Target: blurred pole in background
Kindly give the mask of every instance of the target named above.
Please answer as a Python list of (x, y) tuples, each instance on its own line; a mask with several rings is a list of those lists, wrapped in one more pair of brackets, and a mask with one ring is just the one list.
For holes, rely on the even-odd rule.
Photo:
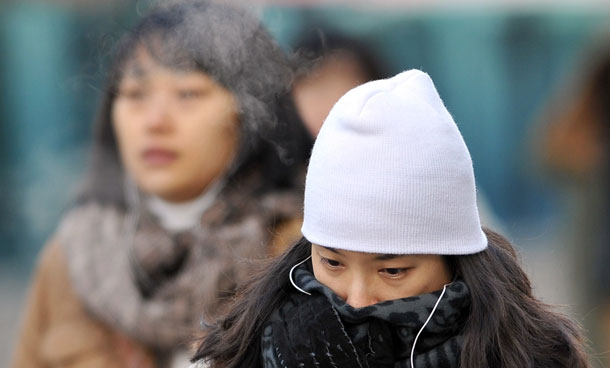
[(0, 260), (10, 259), (29, 267), (42, 243), (50, 234), (76, 185), (87, 154), (91, 123), (97, 92), (101, 82), (104, 54), (110, 51), (111, 39), (120, 27), (120, 19), (133, 17), (133, 7), (96, 7), (90, 9), (84, 4), (68, 6), (50, 2), (20, 2), (0, 5), (0, 44), (2, 48), (0, 55), (0, 104), (2, 160), (1, 172), (2, 176), (0, 236)]
[(13, 340), (24, 299), (26, 286), (38, 251), (54, 229), (76, 186), (87, 155), (91, 124), (97, 93), (100, 86), (105, 53), (109, 52), (112, 40), (137, 13), (133, 1), (73, 1), (30, 1), (0, 2), (0, 265), (0, 348), (0, 366), (6, 366), (12, 354)]
[(74, 27), (69, 13), (64, 9), (49, 5), (35, 5), (24, 3), (2, 12), (3, 42), (2, 62), (3, 130), (4, 164), (2, 168), (8, 190), (3, 190), (3, 203), (6, 207), (2, 214), (2, 230), (4, 247), (0, 250), (3, 256), (18, 257), (22, 255), (29, 258), (36, 253), (37, 244), (44, 240), (40, 236), (52, 226), (65, 202), (66, 191), (62, 181), (72, 184), (76, 177), (74, 165), (70, 165), (70, 147), (85, 137), (86, 125), (77, 126), (73, 98), (67, 91), (68, 77), (78, 70), (78, 60), (70, 34)]

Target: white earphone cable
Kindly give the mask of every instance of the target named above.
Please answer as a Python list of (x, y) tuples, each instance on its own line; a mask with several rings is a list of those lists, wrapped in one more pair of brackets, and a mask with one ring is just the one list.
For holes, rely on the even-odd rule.
[(417, 334), (414, 340), (412, 347), (411, 354), (410, 358), (411, 368), (414, 368), (414, 353), (417, 341), (420, 335), (423, 331), (424, 329), (431, 319), (437, 308), (442, 298), (445, 293), (446, 289), (449, 284), (445, 284), (442, 291), (431, 312), (427, 319)]
[(307, 295), (311, 295), (312, 294), (304, 290), (297, 286), (295, 282), (293, 281), (292, 274), (295, 268), (299, 266), (304, 263), (311, 258), (311, 255), (310, 255), (302, 261), (294, 265), (291, 269), (289, 273), (289, 279), (292, 285), (299, 291)]

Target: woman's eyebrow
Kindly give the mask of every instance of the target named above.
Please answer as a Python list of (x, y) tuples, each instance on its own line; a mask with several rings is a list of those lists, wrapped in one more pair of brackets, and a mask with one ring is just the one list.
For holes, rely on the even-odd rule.
[(129, 77), (137, 79), (143, 79), (148, 73), (148, 72), (145, 67), (142, 66), (138, 63), (134, 63), (130, 65), (129, 65), (124, 69), (123, 76), (125, 77)]
[[(379, 260), (383, 261), (384, 260), (388, 260), (400, 257), (403, 255), (389, 254), (380, 254), (375, 257), (375, 260)], [(338, 250), (330, 247), (322, 246), (321, 247), (327, 250), (337, 254), (342, 255), (342, 253)]]
[(400, 257), (403, 255), (389, 254), (381, 254), (377, 256), (376, 255), (375, 260), (388, 260)]
[(336, 249), (324, 246), (320, 246), (323, 248), (334, 253), (341, 255), (341, 252)]

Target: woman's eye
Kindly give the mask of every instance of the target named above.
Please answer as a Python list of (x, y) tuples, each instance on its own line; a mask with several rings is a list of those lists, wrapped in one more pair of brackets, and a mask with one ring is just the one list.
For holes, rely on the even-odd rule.
[(335, 260), (330, 259), (323, 257), (320, 258), (320, 259), (323, 264), (324, 264), (331, 269), (340, 267), (341, 265), (341, 263)]
[(201, 89), (184, 89), (177, 92), (180, 99), (187, 100), (194, 99), (202, 97), (205, 93), (205, 91)]
[(145, 92), (143, 89), (137, 88), (129, 88), (131, 89), (127, 89), (119, 90), (119, 96), (130, 100), (135, 100), (135, 101), (143, 99), (145, 96)]
[(392, 277), (395, 277), (393, 278), (401, 276), (409, 269), (407, 268), (385, 268), (381, 270), (379, 271), (387, 276)]

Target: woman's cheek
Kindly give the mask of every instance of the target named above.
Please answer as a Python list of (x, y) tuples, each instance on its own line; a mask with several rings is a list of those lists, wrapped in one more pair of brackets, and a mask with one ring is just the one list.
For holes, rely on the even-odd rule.
[(319, 276), (314, 274), (320, 283), (324, 284), (326, 286), (330, 289), (336, 294), (343, 298), (345, 293), (344, 292), (342, 277), (337, 275), (333, 275), (331, 271), (324, 269), (324, 266), (321, 265), (319, 272), (318, 271)]

